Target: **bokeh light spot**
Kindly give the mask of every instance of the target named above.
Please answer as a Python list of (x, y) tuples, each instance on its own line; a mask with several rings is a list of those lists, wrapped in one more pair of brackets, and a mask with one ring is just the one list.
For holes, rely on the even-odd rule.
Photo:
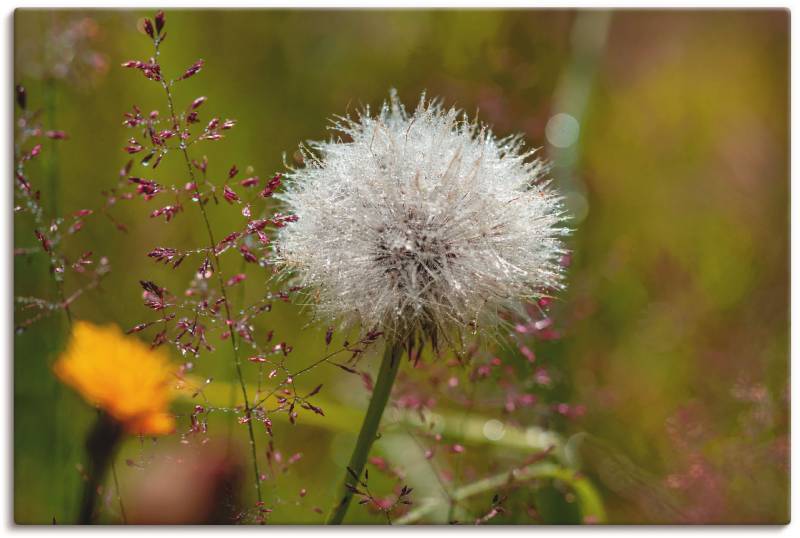
[(546, 138), (551, 145), (560, 148), (566, 148), (572, 145), (577, 141), (580, 130), (580, 126), (577, 120), (569, 114), (565, 113), (557, 113), (549, 119), (545, 129)]
[(488, 439), (492, 441), (497, 441), (501, 439), (505, 434), (505, 428), (504, 424), (500, 421), (495, 419), (490, 419), (484, 424), (483, 431), (484, 436)]

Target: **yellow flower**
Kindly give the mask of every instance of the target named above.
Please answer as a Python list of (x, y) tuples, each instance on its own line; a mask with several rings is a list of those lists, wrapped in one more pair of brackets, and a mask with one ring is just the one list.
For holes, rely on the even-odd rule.
[(171, 399), (170, 388), (173, 372), (165, 351), (155, 350), (135, 338), (126, 336), (114, 325), (98, 326), (88, 322), (80, 321), (75, 323), (68, 347), (55, 363), (54, 372), (61, 381), (77, 390), (88, 402), (100, 408), (123, 425), (126, 431), (133, 434), (156, 435), (171, 433), (175, 426), (174, 417), (167, 411)]

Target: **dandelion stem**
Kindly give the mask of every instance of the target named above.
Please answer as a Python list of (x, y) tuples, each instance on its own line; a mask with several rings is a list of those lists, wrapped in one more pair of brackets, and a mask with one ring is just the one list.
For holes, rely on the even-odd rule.
[(88, 459), (86, 471), (87, 474), (78, 519), (78, 524), (90, 524), (95, 522), (95, 507), (97, 500), (97, 491), (99, 486), (103, 481), (110, 463), (122, 434), (121, 425), (102, 412), (98, 412), (98, 418), (87, 437), (86, 444)]
[[(214, 259), (215, 269), (223, 301), (226, 318), (226, 323), (232, 323), (233, 319), (231, 314), (230, 303), (226, 289), (219, 256), (216, 251), (216, 243), (210, 222), (194, 172), (185, 142), (181, 142), (180, 149), (183, 155), (190, 179), (194, 186), (197, 201), (207, 232), (209, 243), (209, 249)], [(251, 417), (251, 406), (241, 366), (235, 328), (231, 324), (229, 328), (231, 345), (233, 352), (235, 369), (243, 397), (245, 409), (245, 415), (248, 431), (257, 497), (259, 504), (263, 502), (262, 496), (255, 438)], [(170, 84), (162, 79), (161, 83), (166, 95), (173, 125), (177, 127), (178, 119), (175, 110)], [(156, 56), (158, 53), (158, 39), (156, 45)]]
[(371, 399), (356, 442), (340, 492), (343, 495), (334, 507), (328, 519), (327, 524), (341, 524), (346, 514), (353, 495), (352, 488), (358, 487), (358, 479), (361, 475), (371, 447), (376, 438), (378, 428), (400, 365), (403, 347), (400, 342), (396, 340), (391, 342), (387, 341), (378, 376), (375, 382)]

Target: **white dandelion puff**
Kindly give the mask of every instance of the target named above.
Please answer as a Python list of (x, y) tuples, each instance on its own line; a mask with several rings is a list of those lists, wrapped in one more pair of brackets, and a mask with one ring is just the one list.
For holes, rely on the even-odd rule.
[(308, 292), (318, 314), (404, 337), (418, 330), (433, 338), (445, 331), (496, 323), (503, 311), (518, 310), (524, 301), (539, 298), (562, 286), (563, 237), (568, 233), (561, 199), (546, 179), (546, 165), (523, 147), (521, 136), (497, 139), (488, 127), (468, 120), (465, 114), (422, 96), (415, 112), (408, 114), (394, 92), (376, 116), (367, 109), (355, 119), (341, 117), (333, 124), (340, 137), (330, 141), (312, 142), (302, 149), (305, 165), (287, 174), (286, 190), (279, 197), (298, 219), (279, 230), (276, 254)]

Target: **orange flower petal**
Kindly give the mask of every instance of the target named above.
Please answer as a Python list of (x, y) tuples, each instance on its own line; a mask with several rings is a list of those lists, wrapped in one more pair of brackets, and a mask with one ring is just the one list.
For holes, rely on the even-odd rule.
[(125, 430), (132, 434), (153, 436), (170, 434), (174, 432), (175, 428), (175, 420), (172, 415), (165, 413), (154, 413), (132, 419), (125, 422)]
[(99, 326), (83, 321), (75, 322), (69, 345), (53, 366), (54, 373), (62, 382), (72, 387), (89, 403), (100, 408), (124, 425), (128, 432), (152, 435), (159, 435), (172, 432), (175, 426), (174, 420), (168, 413), (168, 406), (174, 394), (170, 387), (173, 370), (166, 353), (161, 350), (154, 350), (136, 338), (124, 335), (115, 325)]

